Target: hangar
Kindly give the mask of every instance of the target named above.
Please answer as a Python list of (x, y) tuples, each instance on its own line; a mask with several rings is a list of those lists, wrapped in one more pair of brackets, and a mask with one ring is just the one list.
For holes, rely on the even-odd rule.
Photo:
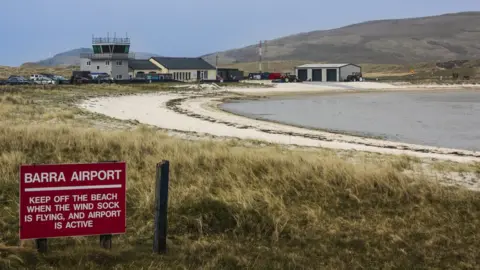
[(344, 63), (342, 64), (307, 64), (295, 67), (295, 73), (297, 77), (300, 81), (307, 81), (330, 82), (335, 82), (344, 81), (347, 77), (349, 75), (356, 73), (361, 73), (361, 67), (357, 65), (350, 63)]

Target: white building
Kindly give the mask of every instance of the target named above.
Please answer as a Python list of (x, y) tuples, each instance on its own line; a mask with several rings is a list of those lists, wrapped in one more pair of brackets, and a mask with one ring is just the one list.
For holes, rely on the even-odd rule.
[(295, 67), (295, 73), (298, 79), (302, 81), (307, 81), (330, 82), (336, 82), (343, 81), (350, 75), (361, 72), (361, 67), (357, 65), (349, 63), (345, 63), (343, 64), (307, 64)]
[(128, 65), (129, 60), (134, 59), (134, 54), (130, 53), (130, 38), (115, 38), (107, 37), (105, 38), (92, 38), (93, 53), (84, 53), (80, 55), (80, 71), (88, 71), (93, 75), (104, 73), (108, 74), (111, 78), (119, 80), (124, 80), (129, 78)]

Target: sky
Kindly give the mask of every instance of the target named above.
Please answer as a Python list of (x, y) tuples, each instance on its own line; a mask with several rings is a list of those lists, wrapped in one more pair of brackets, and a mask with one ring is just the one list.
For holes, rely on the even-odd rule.
[(302, 32), (331, 29), (370, 20), (418, 17), (465, 11), (480, 11), (480, 0), (404, 0), (400, 1), (380, 0), (353, 0), (333, 1), (309, 0), (245, 0), (239, 1), (217, 0), (145, 0), (141, 1), (123, 0), (1, 0), (0, 15), (0, 65), (15, 66), (44, 59), (65, 51), (82, 47), (91, 47), (91, 36), (114, 36), (121, 37), (127, 34), (131, 39), (131, 51), (148, 52), (168, 56), (180, 56), (193, 57), (224, 50), (242, 47), (257, 43), (261, 40), (267, 40)]

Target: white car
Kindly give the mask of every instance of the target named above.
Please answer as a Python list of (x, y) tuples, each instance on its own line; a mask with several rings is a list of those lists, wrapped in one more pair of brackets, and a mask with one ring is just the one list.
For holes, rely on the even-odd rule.
[(41, 77), (39, 78), (38, 78), (32, 81), (36, 84), (54, 84), (57, 82), (47, 77)]

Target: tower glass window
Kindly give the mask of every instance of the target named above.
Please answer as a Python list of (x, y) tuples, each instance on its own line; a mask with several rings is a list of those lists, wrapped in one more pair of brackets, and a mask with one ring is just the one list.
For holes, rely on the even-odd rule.
[(95, 54), (100, 53), (101, 53), (101, 47), (98, 45), (93, 45), (93, 51)]

